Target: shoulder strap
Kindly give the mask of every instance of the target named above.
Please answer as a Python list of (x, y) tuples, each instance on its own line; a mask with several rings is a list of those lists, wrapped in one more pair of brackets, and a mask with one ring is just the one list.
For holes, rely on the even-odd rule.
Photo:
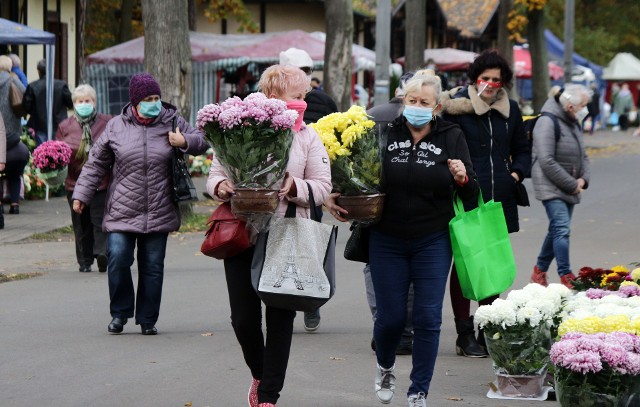
[[(306, 183), (308, 188), (309, 201), (310, 219), (319, 222), (321, 218), (319, 212), (321, 209), (316, 205), (312, 189), (309, 183)], [(292, 202), (289, 202), (285, 214), (284, 218), (296, 218), (296, 204)]]
[(556, 143), (560, 140), (561, 136), (559, 121), (557, 117), (557, 116), (552, 113), (548, 112), (543, 112), (539, 115), (541, 116), (545, 116), (551, 118), (553, 122), (554, 126), (554, 132)]

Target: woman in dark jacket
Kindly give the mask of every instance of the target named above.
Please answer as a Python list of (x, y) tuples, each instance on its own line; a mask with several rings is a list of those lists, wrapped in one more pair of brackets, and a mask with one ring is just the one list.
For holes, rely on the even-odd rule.
[[(131, 78), (129, 90), (131, 102), (124, 107), (121, 114), (110, 120), (104, 132), (91, 149), (88, 161), (83, 168), (73, 193), (73, 210), (79, 214), (91, 202), (105, 175), (110, 173), (111, 179), (108, 189), (103, 226), (103, 230), (108, 233), (108, 269), (111, 321), (108, 327), (108, 333), (120, 334), (128, 319), (135, 315), (135, 323), (141, 325), (142, 335), (155, 335), (157, 331), (155, 325), (159, 315), (162, 289), (165, 251), (169, 232), (178, 230), (180, 225), (179, 207), (173, 200), (172, 161), (173, 147), (177, 147), (188, 154), (197, 155), (204, 153), (208, 147), (201, 132), (193, 128), (182, 118), (177, 116), (176, 107), (161, 101), (160, 85), (149, 73), (139, 73)], [(134, 248), (138, 246), (138, 294), (136, 299), (131, 274), (131, 266), (134, 260)], [(176, 131), (171, 130), (175, 119)]]
[[(440, 111), (441, 78), (430, 74), (417, 74), (405, 84), (404, 108), (402, 115), (390, 123), (383, 163), (383, 188), (386, 195), (380, 222), (371, 227), (369, 252), (371, 273), (376, 299), (377, 312), (374, 326), (377, 366), (374, 388), (377, 398), (384, 404), (390, 403), (395, 391), (394, 366), (397, 346), (403, 333), (407, 311), (407, 300), (410, 283), (414, 288), (413, 315), (413, 363), (407, 395), (409, 407), (426, 407), (426, 401), (437, 356), (442, 316), (442, 304), (452, 260), (452, 251), (448, 225), (453, 216), (452, 194), (455, 189), (464, 200), (477, 200), (478, 188), (463, 133), (458, 126), (434, 116)], [(346, 221), (342, 216), (346, 211), (335, 203), (335, 193), (325, 203), (337, 220)]]
[[(508, 97), (507, 89), (512, 85), (513, 73), (507, 61), (494, 51), (488, 50), (479, 55), (469, 67), (469, 77), (472, 83), (465, 88), (454, 88), (443, 96), (444, 118), (460, 125), (465, 135), (474, 170), (477, 174), (484, 201), (492, 200), (502, 203), (509, 233), (517, 232), (519, 227), (516, 197), (517, 187), (529, 173), (531, 158), (530, 148), (523, 126), (522, 115), (516, 102)], [(470, 357), (487, 357), (485, 343), (481, 331), (476, 341), (473, 320), (470, 314), (470, 300), (463, 297), (456, 270), (451, 273), (450, 292), (457, 333), (456, 350), (458, 354)], [(499, 296), (493, 296), (480, 301), (480, 305), (490, 304)]]
[(88, 158), (90, 150), (94, 143), (102, 135), (111, 116), (96, 113), (97, 96), (94, 88), (86, 84), (77, 86), (71, 95), (74, 106), (74, 115), (60, 123), (56, 135), (56, 140), (64, 142), (69, 145), (72, 151), (65, 186), (67, 197), (71, 210), (71, 216), (75, 239), (76, 256), (80, 272), (90, 272), (95, 257), (100, 272), (107, 272), (107, 236), (102, 230), (102, 224), (105, 205), (106, 191), (109, 180), (109, 174), (105, 175), (90, 203), (80, 215), (73, 211), (72, 197), (75, 185), (82, 169)]

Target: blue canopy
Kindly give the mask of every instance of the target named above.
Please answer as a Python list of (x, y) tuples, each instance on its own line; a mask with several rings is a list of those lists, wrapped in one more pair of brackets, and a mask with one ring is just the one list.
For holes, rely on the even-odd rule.
[[(564, 60), (564, 43), (549, 30), (545, 29), (545, 37), (547, 44), (548, 53), (553, 58), (562, 61)], [(588, 67), (593, 71), (597, 78), (601, 78), (603, 74), (603, 67), (593, 63), (575, 52), (573, 54), (573, 63), (576, 64)]]
[(23, 44), (55, 44), (55, 35), (51, 33), (26, 26), (6, 19), (0, 18), (0, 44), (22, 45)]

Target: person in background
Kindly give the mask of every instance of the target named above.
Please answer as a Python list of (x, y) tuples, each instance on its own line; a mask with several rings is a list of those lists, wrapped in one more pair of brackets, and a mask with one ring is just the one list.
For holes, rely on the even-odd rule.
[[(252, 376), (248, 397), (249, 407), (274, 407), (283, 388), (292, 340), (293, 324), (296, 312), (267, 306), (265, 311), (266, 337), (263, 333), (262, 303), (251, 283), (251, 266), (254, 250), (253, 246), (237, 255), (223, 260), (231, 310), (231, 323)], [(328, 154), (317, 133), (303, 123), (302, 117), (306, 104), (303, 99), (309, 87), (310, 78), (297, 67), (285, 65), (273, 65), (265, 70), (259, 82), (259, 88), (268, 98), (276, 98), (286, 102), (289, 109), (297, 111), (299, 115), (294, 128), (294, 137), (285, 176), (279, 190), (280, 201), (275, 216), (283, 217), (289, 202), (297, 204), (297, 217), (310, 218), (309, 205), (320, 205), (328, 197), (332, 187)], [(234, 186), (214, 155), (206, 188), (210, 195), (219, 201), (228, 201), (234, 192)], [(309, 202), (308, 185), (312, 188), (315, 202)]]
[(553, 121), (547, 117), (540, 117), (533, 131), (533, 155), (532, 178), (536, 199), (543, 202), (549, 221), (549, 226), (531, 276), (531, 282), (548, 286), (547, 272), (551, 263), (555, 258), (561, 283), (569, 288), (573, 288), (572, 281), (576, 279), (571, 270), (569, 251), (570, 227), (574, 206), (580, 202), (583, 191), (588, 188), (590, 179), (590, 164), (586, 151), (580, 125), (588, 113), (587, 105), (590, 98), (589, 91), (583, 85), (567, 84), (565, 88), (553, 87), (549, 93), (549, 97), (540, 112), (549, 112), (555, 115), (559, 120), (561, 137), (556, 141)]
[[(47, 114), (46, 91), (46, 61), (43, 59), (37, 63), (37, 70), (39, 75), (39, 79), (30, 83), (26, 89), (23, 100), (23, 106), (25, 110), (30, 116), (26, 124), (36, 132), (36, 138), (37, 146), (48, 140), (47, 129)], [(70, 90), (65, 82), (58, 79), (54, 79), (53, 88), (53, 99), (52, 114), (53, 116), (52, 131), (54, 135), (57, 130), (59, 123), (68, 117), (67, 109), (73, 109), (73, 103)]]
[[(0, 112), (3, 122), (4, 140), (0, 141), (0, 172), (6, 176), (9, 190), (10, 202), (9, 214), (14, 214), (16, 215), (20, 213), (20, 191), (23, 180), (22, 178), (24, 169), (28, 162), (30, 154), (28, 148), (21, 142), (20, 137), (22, 133), (21, 119), (13, 111), (10, 101), (10, 89), (12, 81), (21, 92), (24, 92), (24, 87), (17, 77), (11, 75), (12, 60), (3, 54), (0, 58)], [(1, 208), (0, 212), (4, 212)]]
[[(414, 332), (411, 380), (407, 393), (408, 407), (425, 407), (438, 351), (442, 317), (442, 304), (452, 260), (452, 251), (448, 225), (454, 215), (452, 201), (454, 189), (465, 200), (477, 200), (479, 188), (474, 174), (464, 136), (459, 126), (436, 117), (440, 110), (441, 80), (437, 75), (416, 75), (405, 84), (404, 113), (390, 124), (383, 162), (383, 190), (386, 195), (384, 207), (380, 221), (371, 227), (369, 255), (377, 308), (374, 330), (377, 364), (374, 388), (378, 401), (389, 405), (395, 393), (395, 353), (405, 325), (409, 286), (413, 284), (415, 294), (413, 305), (413, 328)], [(336, 219), (344, 221), (345, 210), (335, 203), (336, 193), (324, 202)]]
[[(321, 118), (327, 115), (338, 111), (336, 104), (324, 91), (317, 89), (307, 90), (304, 100), (306, 104), (303, 121), (307, 124), (314, 123)], [(290, 48), (284, 51), (279, 54), (280, 65), (291, 65), (296, 67), (303, 71), (309, 78), (311, 83), (311, 75), (313, 71), (313, 62), (309, 54), (305, 50), (294, 48)], [(304, 312), (303, 324), (306, 332), (314, 332), (319, 328), (321, 320), (320, 308), (313, 312)]]
[[(409, 71), (402, 75), (399, 82), (399, 86), (395, 89), (393, 98), (387, 103), (373, 107), (366, 112), (375, 121), (378, 134), (387, 126), (402, 114), (404, 94), (404, 86), (414, 75), (414, 71)], [(396, 355), (408, 355), (412, 353), (413, 345), (413, 331), (412, 312), (414, 291), (411, 285), (408, 295), (407, 304), (407, 316), (402, 338), (396, 350)], [(376, 305), (375, 294), (371, 277), (370, 266), (368, 263), (363, 270), (367, 300), (372, 316), (374, 324), (376, 319)], [(371, 344), (372, 351), (375, 351), (375, 341), (372, 337)]]
[(83, 212), (79, 214), (73, 211), (72, 195), (78, 178), (84, 165), (88, 159), (90, 150), (103, 133), (111, 116), (97, 113), (96, 109), (97, 101), (97, 96), (94, 88), (86, 84), (77, 86), (71, 95), (74, 106), (74, 114), (60, 123), (56, 135), (56, 140), (64, 142), (71, 148), (72, 153), (65, 182), (65, 188), (71, 212), (71, 217), (75, 240), (76, 257), (80, 272), (90, 272), (95, 257), (99, 272), (106, 272), (108, 264), (107, 253), (107, 235), (102, 230), (106, 196), (109, 183), (109, 173), (105, 174), (92, 199)]
[(12, 67), (11, 72), (17, 75), (21, 82), (25, 88), (28, 86), (28, 81), (26, 76), (22, 70), (21, 67), (21, 61), (18, 55), (12, 53), (7, 55), (11, 59), (12, 63)]
[(321, 91), (323, 90), (322, 85), (320, 79), (316, 77), (313, 77), (312, 76), (310, 85), (312, 89)]
[[(523, 125), (522, 114), (516, 101), (509, 99), (508, 91), (512, 87), (514, 75), (509, 63), (493, 49), (480, 54), (469, 67), (468, 76), (472, 83), (465, 87), (455, 88), (443, 94), (443, 118), (460, 126), (464, 134), (474, 169), (485, 201), (494, 200), (502, 203), (509, 233), (519, 231), (519, 223), (516, 199), (516, 184), (521, 183), (528, 174), (531, 163), (531, 155), (528, 141)], [(488, 357), (483, 333), (480, 331), (476, 340), (473, 318), (470, 314), (470, 300), (463, 296), (455, 265), (450, 278), (450, 294), (456, 329), (458, 335), (455, 346), (458, 355), (469, 357)], [(489, 305), (500, 295), (496, 295), (479, 301), (480, 305)], [(476, 201), (467, 205), (467, 210), (478, 205)]]
[(617, 113), (619, 118), (619, 122), (620, 130), (625, 131), (629, 128), (629, 112), (635, 108), (631, 92), (627, 83), (623, 83), (620, 88), (620, 90), (616, 93), (614, 102), (613, 107), (613, 111)]
[(591, 125), (589, 130), (589, 134), (593, 134), (595, 130), (599, 115), (600, 115), (600, 95), (598, 91), (596, 83), (592, 83), (590, 87), (592, 93), (590, 102), (587, 106), (588, 110), (588, 114), (583, 121), (581, 125), (584, 130), (584, 126), (588, 118), (591, 118)]
[[(320, 89), (311, 89), (306, 95), (304, 100), (307, 104), (307, 109), (305, 110), (304, 119), (305, 124), (315, 123), (321, 118), (327, 115), (338, 111), (337, 105), (330, 96)], [(313, 61), (308, 53), (302, 49), (290, 48), (280, 53), (280, 59), (279, 63), (282, 65), (293, 65), (304, 71), (309, 77), (313, 72)]]
[[(140, 325), (142, 335), (155, 335), (161, 300), (164, 270), (164, 263), (168, 234), (180, 228), (180, 212), (178, 206), (173, 200), (172, 162), (173, 148), (177, 147), (187, 154), (198, 155), (205, 153), (208, 147), (202, 132), (190, 126), (178, 113), (176, 107), (161, 101), (161, 89), (154, 77), (148, 73), (138, 73), (131, 78), (129, 88), (130, 102), (122, 108), (122, 113), (109, 121), (103, 133), (90, 149), (89, 158), (76, 182), (72, 198), (74, 212), (80, 214), (89, 206), (107, 175), (111, 177), (108, 192), (103, 224), (103, 231), (107, 232), (108, 274), (111, 322), (108, 326), (108, 333), (119, 334), (129, 319), (135, 315), (135, 323)], [(137, 298), (134, 289), (131, 271), (136, 245), (138, 277)]]

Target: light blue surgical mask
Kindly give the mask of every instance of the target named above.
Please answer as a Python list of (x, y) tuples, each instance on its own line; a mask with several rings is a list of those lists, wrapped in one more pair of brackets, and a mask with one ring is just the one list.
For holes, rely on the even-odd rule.
[(145, 102), (143, 101), (139, 103), (138, 112), (141, 115), (148, 118), (154, 118), (158, 116), (161, 110), (162, 105), (160, 100), (154, 102)]
[(421, 128), (427, 125), (433, 118), (433, 108), (427, 108), (409, 105), (404, 107), (403, 115), (412, 126), (416, 128)]
[(94, 109), (94, 108), (93, 104), (89, 103), (79, 103), (74, 106), (75, 110), (79, 116), (84, 118), (89, 116), (93, 113)]

